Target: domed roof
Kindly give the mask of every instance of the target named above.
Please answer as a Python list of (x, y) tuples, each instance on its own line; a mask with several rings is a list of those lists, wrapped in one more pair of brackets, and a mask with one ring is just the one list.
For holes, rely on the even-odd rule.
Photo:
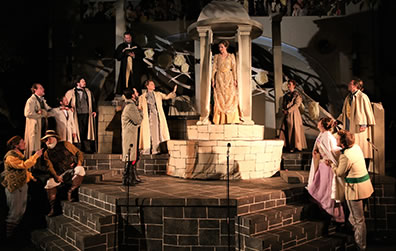
[(234, 37), (239, 25), (246, 25), (251, 26), (251, 38), (253, 39), (261, 35), (263, 30), (262, 26), (258, 21), (252, 20), (246, 11), (240, 3), (235, 1), (229, 0), (214, 0), (203, 8), (198, 18), (197, 22), (191, 24), (188, 28), (188, 32), (191, 37), (195, 39), (198, 39), (197, 27), (202, 26), (210, 26), (214, 34), (222, 35), (220, 36), (225, 37)]
[(199, 16), (197, 22), (202, 21), (207, 19), (216, 18), (220, 18), (229, 17), (245, 19), (250, 19), (250, 18), (247, 12), (240, 3), (233, 1), (227, 1), (215, 0), (205, 6), (202, 10)]

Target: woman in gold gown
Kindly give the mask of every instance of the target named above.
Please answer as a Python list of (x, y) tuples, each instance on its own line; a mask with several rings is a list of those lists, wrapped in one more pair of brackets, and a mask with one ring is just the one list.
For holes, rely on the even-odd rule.
[(228, 41), (223, 40), (218, 44), (220, 53), (214, 56), (212, 75), (212, 85), (214, 98), (213, 121), (214, 124), (229, 124), (240, 123), (239, 108), (238, 85), (237, 81), (236, 62), (234, 54), (228, 52), (227, 50), (229, 45)]

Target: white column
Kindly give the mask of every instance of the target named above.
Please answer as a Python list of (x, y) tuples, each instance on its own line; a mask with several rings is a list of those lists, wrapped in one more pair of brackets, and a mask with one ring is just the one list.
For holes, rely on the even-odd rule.
[[(194, 40), (194, 57), (196, 60), (194, 66), (195, 73), (201, 72), (200, 71), (200, 66), (201, 68), (200, 61), (200, 41)], [(195, 87), (195, 104), (197, 113), (200, 114), (201, 112), (201, 98), (200, 94), (201, 88), (199, 84), (196, 84)], [(200, 74), (195, 74), (195, 83), (200, 83)]]
[(202, 26), (197, 28), (200, 40), (200, 73), (199, 92), (197, 96), (199, 95), (199, 103), (197, 103), (197, 106), (200, 106), (200, 119), (197, 124), (210, 124), (209, 118), (210, 110), (211, 85), (211, 57), (212, 55), (210, 47), (213, 39), (213, 34), (210, 26)]
[(238, 47), (238, 64), (237, 73), (238, 79), (239, 103), (242, 114), (242, 117), (244, 121), (244, 124), (254, 124), (254, 121), (252, 119), (252, 101), (251, 74), (251, 38), (250, 36), (252, 28), (250, 25), (238, 25), (237, 33)]

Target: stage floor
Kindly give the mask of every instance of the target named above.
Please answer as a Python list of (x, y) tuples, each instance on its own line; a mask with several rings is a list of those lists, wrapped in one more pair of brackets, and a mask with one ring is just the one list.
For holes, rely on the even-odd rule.
[[(209, 199), (222, 200), (227, 199), (227, 181), (223, 180), (198, 180), (184, 179), (167, 176), (145, 176), (141, 175), (142, 183), (129, 187), (129, 198), (170, 199)], [(301, 190), (306, 184), (289, 184), (279, 176), (274, 177), (250, 180), (230, 180), (229, 185), (229, 198), (235, 202), (231, 204), (236, 205), (235, 201), (240, 201), (246, 198), (254, 197), (261, 195), (276, 193), (281, 193), (296, 189)], [(81, 188), (80, 195), (87, 194), (88, 190), (92, 192), (102, 194), (102, 198), (105, 196), (117, 200), (126, 198), (128, 187), (122, 185), (121, 178), (116, 176), (110, 179), (92, 184), (83, 184)], [(279, 198), (285, 198), (285, 196), (280, 195)]]

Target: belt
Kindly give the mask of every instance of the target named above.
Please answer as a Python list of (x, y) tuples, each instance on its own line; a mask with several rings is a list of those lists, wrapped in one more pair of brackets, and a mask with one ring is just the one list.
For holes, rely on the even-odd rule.
[(355, 178), (349, 178), (345, 177), (345, 182), (348, 183), (361, 183), (365, 181), (370, 179), (370, 178), (369, 174), (365, 174), (367, 175), (361, 177)]

